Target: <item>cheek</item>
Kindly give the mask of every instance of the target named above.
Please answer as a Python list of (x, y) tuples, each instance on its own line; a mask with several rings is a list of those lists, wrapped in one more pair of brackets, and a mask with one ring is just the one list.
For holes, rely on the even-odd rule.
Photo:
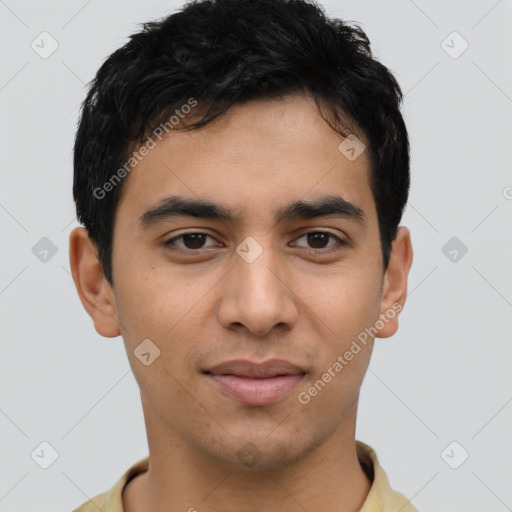
[[(126, 274), (123, 279), (118, 279), (116, 299), (121, 330), (127, 353), (136, 377), (143, 389), (157, 388), (162, 385), (168, 389), (171, 394), (175, 392), (179, 394), (180, 388), (177, 382), (190, 386), (190, 363), (201, 342), (201, 335), (205, 332), (209, 313), (205, 310), (207, 293), (219, 282), (218, 278), (211, 279), (206, 275), (199, 279), (191, 280), (182, 272), (178, 274), (173, 268), (153, 267), (149, 265), (146, 270)], [(156, 347), (155, 352), (159, 354), (154, 363), (155, 368), (143, 366), (137, 358), (142, 340), (150, 339)]]
[(354, 409), (359, 395), (359, 391), (368, 367), (372, 352), (373, 342), (370, 337), (363, 343), (357, 337), (359, 329), (353, 326), (342, 325), (339, 329), (344, 331), (339, 334), (335, 343), (324, 344), (323, 354), (314, 371), (301, 388), (297, 396), (298, 403), (307, 411), (308, 417), (312, 419), (325, 416), (326, 411), (331, 411), (329, 421), (325, 421), (324, 427), (336, 425)]
[(333, 332), (330, 342), (324, 345), (322, 360), (317, 372), (312, 378), (306, 391), (314, 407), (338, 410), (340, 414), (346, 411), (356, 397), (368, 367), (373, 347), (372, 327), (379, 318), (380, 308), (380, 294), (381, 274), (371, 266), (363, 266), (359, 268), (351, 267), (350, 273), (331, 281), (328, 290), (318, 294), (314, 307), (316, 311), (321, 312), (325, 321)]
[[(198, 287), (185, 282), (177, 276), (165, 275), (150, 267), (147, 271), (132, 272), (116, 282), (118, 314), (123, 338), (128, 358), (138, 384), (153, 404), (160, 404), (162, 411), (170, 410), (183, 400), (183, 389), (190, 387), (190, 368), (187, 364), (189, 349), (196, 343), (192, 338), (195, 330), (190, 328), (202, 319), (199, 318), (201, 308), (200, 299), (204, 295)], [(144, 353), (149, 353), (149, 357), (144, 362)], [(149, 358), (151, 362), (146, 366)], [(189, 408), (194, 404), (188, 404)]]
[(308, 291), (306, 295), (308, 306), (325, 325), (337, 339), (337, 350), (341, 348), (360, 332), (374, 323), (378, 319), (380, 310), (380, 274), (371, 271), (369, 266), (367, 271), (351, 267), (348, 271), (329, 276), (325, 279), (312, 281), (306, 287)]
[(209, 286), (209, 280), (205, 279), (194, 281), (185, 278), (183, 273), (178, 273), (174, 267), (155, 266), (148, 262), (138, 261), (136, 266), (133, 261), (120, 262), (128, 271), (116, 278), (116, 301), (119, 318), (129, 337), (134, 333), (146, 337), (165, 338), (168, 332), (183, 319), (194, 315), (195, 309), (207, 291), (213, 284)]

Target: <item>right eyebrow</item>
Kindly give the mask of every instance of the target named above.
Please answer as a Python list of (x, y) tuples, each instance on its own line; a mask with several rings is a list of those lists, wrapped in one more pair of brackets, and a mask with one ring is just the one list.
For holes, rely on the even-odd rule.
[(179, 196), (171, 196), (163, 200), (158, 204), (144, 213), (139, 219), (140, 223), (142, 227), (148, 227), (173, 217), (182, 216), (190, 216), (198, 218), (232, 221), (233, 217), (228, 208), (203, 200), (189, 199)]

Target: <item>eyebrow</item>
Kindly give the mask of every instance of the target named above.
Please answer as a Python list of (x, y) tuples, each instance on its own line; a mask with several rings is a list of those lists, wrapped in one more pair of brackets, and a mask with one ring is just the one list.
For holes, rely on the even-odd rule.
[[(222, 205), (203, 200), (186, 198), (181, 196), (171, 196), (164, 199), (140, 216), (139, 220), (141, 228), (147, 228), (161, 222), (175, 217), (188, 216), (202, 219), (219, 220), (229, 222), (235, 222), (235, 217), (229, 208)], [(295, 220), (308, 220), (323, 217), (338, 217), (354, 221), (363, 224), (367, 221), (363, 209), (339, 196), (326, 196), (310, 201), (296, 201), (273, 211), (276, 223)]]

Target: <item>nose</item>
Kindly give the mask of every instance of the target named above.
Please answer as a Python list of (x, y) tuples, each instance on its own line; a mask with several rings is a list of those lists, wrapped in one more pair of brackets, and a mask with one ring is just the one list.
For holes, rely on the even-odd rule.
[(285, 262), (278, 262), (270, 247), (264, 247), (262, 252), (254, 261), (249, 262), (236, 254), (234, 258), (233, 267), (224, 280), (220, 296), (220, 305), (218, 309), (219, 320), (224, 327), (229, 329), (245, 327), (253, 336), (264, 337), (276, 329), (288, 330), (294, 325), (298, 318), (297, 299), (294, 294), (290, 270), (286, 269)]

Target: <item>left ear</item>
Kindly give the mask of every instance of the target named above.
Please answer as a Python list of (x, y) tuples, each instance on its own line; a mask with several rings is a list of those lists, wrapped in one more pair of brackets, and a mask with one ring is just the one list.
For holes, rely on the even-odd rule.
[(398, 316), (405, 304), (407, 293), (407, 283), (409, 271), (411, 267), (413, 258), (413, 253), (409, 229), (405, 227), (399, 227), (396, 238), (393, 242), (388, 267), (384, 277), (380, 316), (381, 321), (377, 323), (384, 326), (379, 328), (376, 337), (382, 338), (386, 338), (395, 334), (398, 329)]

